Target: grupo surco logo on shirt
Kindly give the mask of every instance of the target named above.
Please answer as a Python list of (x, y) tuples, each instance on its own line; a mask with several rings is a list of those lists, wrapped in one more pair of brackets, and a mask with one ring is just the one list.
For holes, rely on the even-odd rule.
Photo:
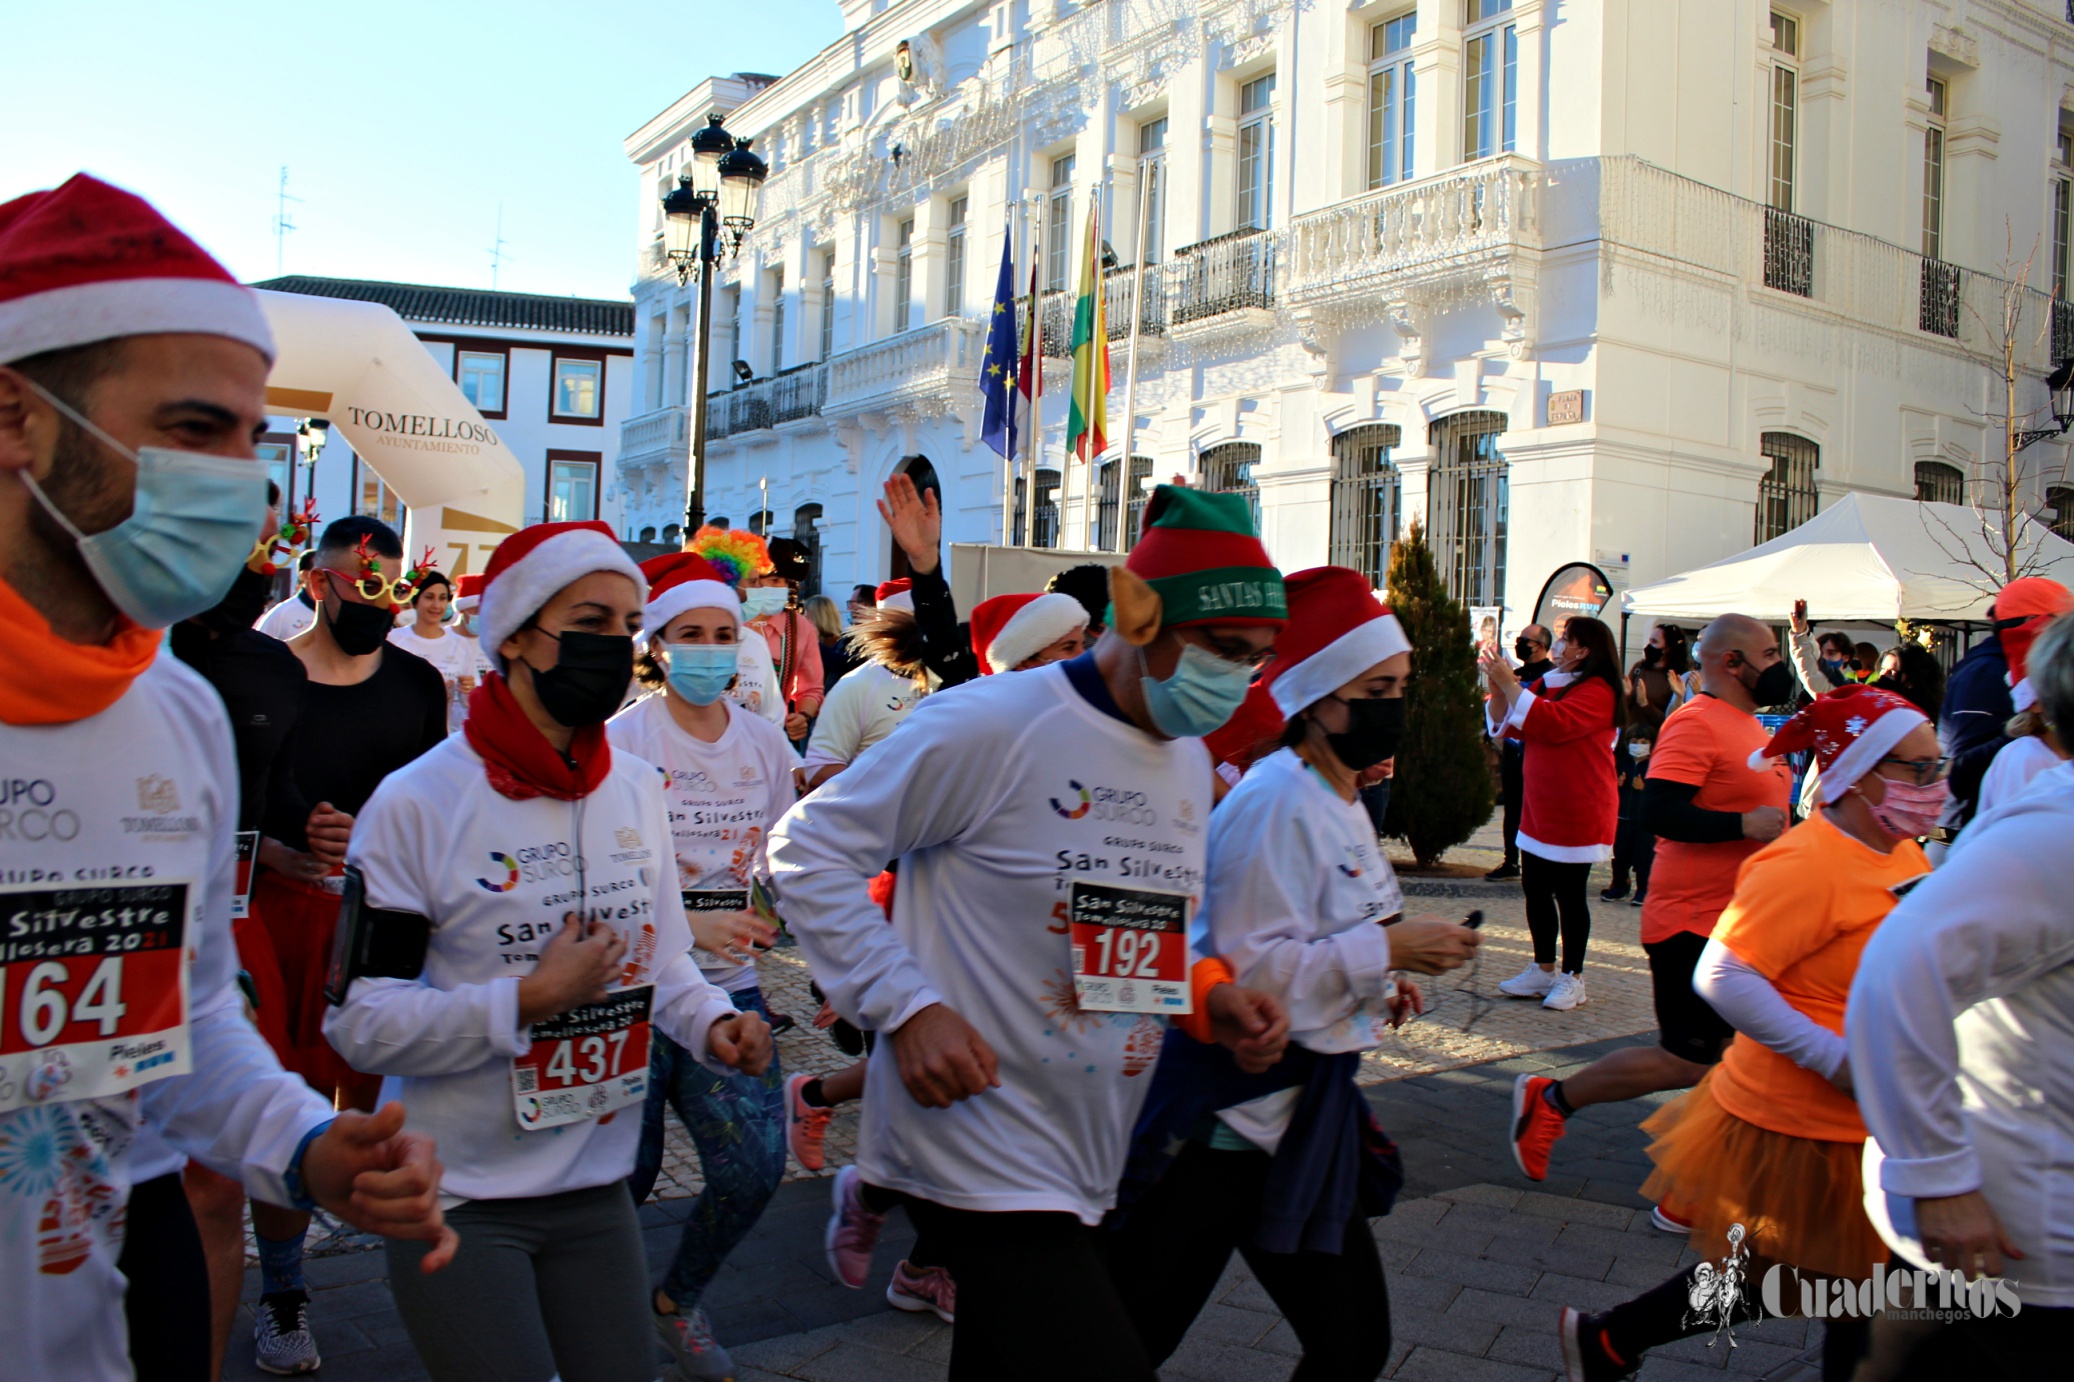
[(501, 873), (502, 877), (498, 881), (478, 876), (477, 883), (488, 892), (499, 893), (509, 892), (517, 886), (520, 878), (520, 869), (517, 861), (510, 855), (492, 850), (489, 854), (493, 873)]
[(435, 415), (398, 413), (349, 406), (346, 410), (356, 425), (380, 434), (385, 444), (412, 450), (476, 455), (486, 446), (497, 445), (497, 435), (486, 424)]
[(573, 877), (577, 870), (577, 860), (568, 842), (554, 842), (539, 846), (523, 847), (511, 852), (490, 851), (491, 877), (477, 877), (477, 884), (487, 891), (495, 893), (509, 893), (522, 882), (539, 882), (550, 878)]
[(57, 792), (51, 780), (40, 779), (0, 779), (0, 842), (46, 843), (51, 841), (66, 842), (76, 839), (80, 830), (80, 820), (73, 810), (57, 806)]
[(1089, 788), (1076, 780), (1069, 780), (1068, 786), (1078, 798), (1078, 805), (1068, 806), (1055, 796), (1049, 800), (1055, 813), (1069, 821), (1090, 817), (1099, 822), (1142, 826), (1157, 824), (1158, 814), (1144, 792), (1097, 785)]
[(200, 817), (190, 814), (181, 814), (182, 804), (176, 781), (160, 775), (148, 774), (135, 780), (139, 815), (126, 815), (121, 818), (125, 834), (149, 836), (185, 836), (202, 830)]

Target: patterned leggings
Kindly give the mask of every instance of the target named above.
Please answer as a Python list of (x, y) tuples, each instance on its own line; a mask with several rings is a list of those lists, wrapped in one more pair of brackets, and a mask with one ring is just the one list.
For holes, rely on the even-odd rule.
[[(775, 1050), (765, 1075), (715, 1074), (662, 1032), (655, 1031), (652, 1040), (650, 1083), (636, 1163), (628, 1185), (637, 1206), (646, 1201), (661, 1170), (665, 1137), (665, 1102), (674, 1107), (697, 1147), (706, 1185), (692, 1203), (676, 1253), (660, 1289), (685, 1312), (694, 1307), (726, 1258), (754, 1226), (784, 1176), (786, 1152), (782, 1073)], [(760, 989), (752, 988), (730, 995), (737, 1009), (769, 1016)]]

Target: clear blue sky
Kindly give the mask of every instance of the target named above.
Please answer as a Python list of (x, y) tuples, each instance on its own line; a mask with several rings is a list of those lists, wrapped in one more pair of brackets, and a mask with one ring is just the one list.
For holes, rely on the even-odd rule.
[(295, 231), (285, 237), (285, 272), (486, 287), (501, 200), (506, 258), (497, 284), (509, 291), (622, 297), (634, 268), (638, 177), (621, 150), (624, 137), (706, 76), (740, 70), (786, 73), (842, 34), (836, 0), (700, 0), (639, 4), (618, 0), (324, 0), (186, 0), (96, 0), (92, 3), (5, 3), (6, 73), (0, 84), (0, 202), (85, 170), (145, 195), (248, 281), (275, 274), (274, 218), (280, 166), (289, 166)]

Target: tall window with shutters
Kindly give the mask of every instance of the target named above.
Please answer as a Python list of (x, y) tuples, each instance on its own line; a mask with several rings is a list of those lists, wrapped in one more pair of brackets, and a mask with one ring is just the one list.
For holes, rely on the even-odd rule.
[(1144, 243), (1136, 250), (1142, 262), (1148, 266), (1161, 262), (1165, 243), (1164, 216), (1166, 205), (1166, 142), (1168, 119), (1163, 116), (1145, 122), (1139, 126), (1139, 195), (1143, 202)]
[(822, 254), (822, 271), (819, 328), (819, 359), (825, 362), (833, 353), (836, 298), (835, 256), (832, 251)]
[(1465, 0), (1464, 93), (1464, 161), (1472, 161), (1515, 149), (1517, 127), (1517, 31), (1509, 21), (1514, 0)]
[(946, 241), (946, 266), (944, 316), (960, 315), (964, 306), (967, 246), (967, 213), (970, 199), (966, 196), (957, 196), (949, 202)]
[(1273, 103), (1276, 87), (1274, 72), (1244, 83), (1240, 88), (1235, 217), (1234, 228), (1269, 229), (1273, 224), (1273, 192), (1275, 149)]
[(1409, 49), (1416, 31), (1417, 16), (1414, 11), (1374, 25), (1370, 29), (1367, 186), (1371, 190), (1413, 178), (1416, 104), (1416, 80)]
[(1051, 184), (1046, 204), (1044, 257), (1045, 261), (1044, 282), (1047, 291), (1065, 291), (1068, 287), (1072, 261), (1072, 193), (1076, 162), (1071, 154), (1051, 160)]
[(915, 222), (913, 218), (905, 218), (898, 223), (896, 238), (896, 262), (893, 321), (892, 330), (897, 334), (911, 327), (914, 280), (913, 238)]
[(785, 356), (784, 342), (786, 323), (785, 275), (783, 268), (779, 267), (773, 270), (770, 276), (770, 290), (772, 294), (772, 308), (769, 370), (773, 376), (783, 371)]

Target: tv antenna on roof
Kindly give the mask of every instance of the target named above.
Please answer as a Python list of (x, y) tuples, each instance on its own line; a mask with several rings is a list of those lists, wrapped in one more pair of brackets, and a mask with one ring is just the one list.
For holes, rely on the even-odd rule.
[(497, 290), (502, 258), (510, 257), (504, 251), (506, 241), (501, 232), (503, 205), (500, 201), (498, 211), (496, 235), (493, 245), (489, 250), (491, 258), (493, 291)]
[(289, 180), (289, 169), (287, 165), (281, 165), (279, 173), (279, 186), (277, 196), (277, 214), (273, 221), (273, 227), (277, 243), (277, 277), (283, 273), (285, 242), (285, 235), (299, 228), (289, 218), (286, 205), (291, 202), (301, 203), (304, 199), (293, 196), (286, 191)]

